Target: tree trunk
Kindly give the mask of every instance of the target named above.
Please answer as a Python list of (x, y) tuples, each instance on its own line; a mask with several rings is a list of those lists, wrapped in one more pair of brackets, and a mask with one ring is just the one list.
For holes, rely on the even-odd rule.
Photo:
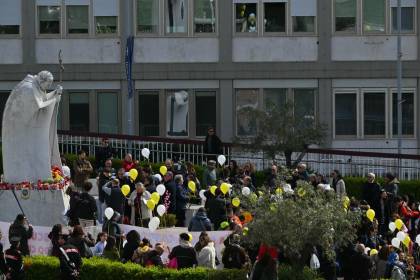
[(284, 153), (286, 161), (286, 165), (288, 168), (292, 168), (292, 151), (284, 151)]

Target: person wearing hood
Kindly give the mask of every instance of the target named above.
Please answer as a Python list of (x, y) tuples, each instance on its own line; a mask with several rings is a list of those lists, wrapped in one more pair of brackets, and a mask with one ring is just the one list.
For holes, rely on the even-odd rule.
[(31, 225), (29, 223), (26, 217), (22, 214), (18, 214), (15, 220), (9, 229), (9, 241), (11, 241), (13, 237), (17, 237), (19, 240), (19, 249), (22, 254), (22, 256), (29, 256), (30, 252), (28, 244), (28, 240), (32, 238), (33, 233), (33, 229)]
[(193, 232), (211, 231), (211, 222), (209, 218), (207, 216), (206, 211), (204, 207), (200, 207), (202, 208), (199, 208), (196, 214), (192, 218), (188, 227), (188, 231)]
[(168, 259), (172, 261), (176, 257), (177, 269), (187, 268), (191, 268), (197, 265), (198, 264), (197, 259), (196, 252), (190, 243), (192, 238), (191, 238), (189, 234), (185, 233), (181, 233), (179, 236), (179, 245), (173, 248), (171, 252), (168, 257)]
[(216, 269), (216, 251), (214, 246), (214, 242), (212, 241), (208, 235), (201, 237), (199, 242), (201, 243), (202, 248), (198, 254), (197, 260), (198, 262), (198, 266), (199, 266), (211, 269)]

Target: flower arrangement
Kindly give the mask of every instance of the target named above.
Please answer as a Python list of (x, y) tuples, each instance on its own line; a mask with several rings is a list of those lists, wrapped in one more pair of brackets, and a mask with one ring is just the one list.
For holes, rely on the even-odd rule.
[(4, 182), (0, 182), (0, 190), (20, 190), (24, 189), (33, 190), (61, 190), (65, 188), (70, 185), (70, 179), (63, 176), (62, 170), (57, 166), (52, 166), (51, 171), (51, 178), (44, 181), (40, 180), (36, 182), (31, 182), (27, 181), (15, 184)]

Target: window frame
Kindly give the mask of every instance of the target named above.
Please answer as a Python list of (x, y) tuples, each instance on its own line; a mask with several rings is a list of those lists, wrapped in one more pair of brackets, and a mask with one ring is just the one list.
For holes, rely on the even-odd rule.
[[(158, 108), (158, 135), (149, 137), (161, 137), (162, 135), (162, 129), (166, 131), (166, 121), (165, 123), (166, 113), (166, 111), (164, 116), (162, 116), (161, 108), (167, 107), (163, 104), (161, 104), (161, 98), (164, 93), (162, 95), (162, 90), (160, 89), (136, 89), (135, 104), (135, 115), (136, 125), (137, 123), (135, 130), (137, 135), (141, 136), (145, 136), (144, 135), (140, 135), (140, 117), (139, 113), (140, 107), (139, 107), (141, 96), (142, 95), (153, 95), (157, 96), (159, 101)], [(165, 122), (163, 126), (162, 122)]]
[[(314, 17), (314, 32), (301, 32), (293, 31), (293, 16), (290, 16), (290, 22), (291, 36), (303, 36), (307, 37), (312, 36), (318, 36), (318, 31), (317, 16), (298, 16), (301, 17)], [(321, 0), (316, 0), (319, 1), (323, 1)]]
[[(413, 134), (407, 135), (409, 134), (402, 134), (402, 138), (405, 139), (416, 139), (417, 131), (417, 126), (418, 122), (417, 117), (418, 113), (417, 112), (417, 92), (416, 88), (402, 88), (401, 90), (402, 94), (407, 93), (413, 94), (413, 105), (414, 109), (413, 124), (414, 128), (413, 130)], [(398, 139), (398, 133), (394, 135), (393, 130), (393, 93), (397, 94), (398, 89), (393, 87), (389, 89), (389, 105), (390, 103), (389, 113), (390, 117), (389, 118), (389, 138), (392, 139)]]
[[(94, 36), (96, 36), (96, 31), (92, 33), (92, 29), (96, 29), (96, 28), (96, 26), (93, 26), (94, 18), (93, 14), (93, 10), (90, 4), (89, 5), (64, 5), (65, 11), (65, 17), (64, 21), (65, 35), (68, 38), (86, 38)], [(84, 7), (86, 6), (88, 9), (88, 32), (86, 33), (69, 33), (68, 14), (68, 7), (70, 7), (71, 6)]]
[[(18, 32), (17, 34), (1, 34), (0, 32), (0, 39), (19, 39), (23, 37), (22, 30), (22, 22), (19, 26), (18, 24), (19, 27)], [(2, 25), (5, 26), (15, 26), (13, 25)]]
[[(351, 88), (347, 89), (345, 88), (341, 88), (339, 89), (335, 89), (333, 90), (332, 111), (332, 117), (333, 115), (332, 123), (333, 135), (333, 139), (341, 140), (352, 139), (354, 140), (359, 138), (360, 136), (360, 113), (361, 109), (359, 105), (360, 103), (360, 95), (357, 89)], [(356, 134), (352, 135), (337, 135), (336, 132), (336, 109), (337, 111), (336, 104), (336, 95), (340, 95), (341, 94), (354, 94), (356, 97)]]
[(360, 33), (359, 18), (360, 20), (359, 5), (359, 0), (355, 0), (356, 2), (356, 6), (355, 25), (355, 30), (354, 32), (344, 31), (337, 31), (336, 28), (336, 0), (332, 0), (332, 25), (333, 23), (332, 30), (334, 36), (334, 34), (345, 35), (356, 35)]
[[(415, 7), (410, 6), (405, 8), (412, 8), (413, 10), (413, 31), (407, 32), (403, 32), (402, 30), (401, 34), (402, 36), (415, 35), (417, 34), (417, 6), (413, 6)], [(389, 34), (396, 35), (398, 35), (398, 31), (393, 32), (393, 11), (392, 13), (393, 8), (397, 8), (390, 5), (389, 8), (389, 31), (388, 29)]]
[[(262, 32), (261, 24), (262, 16), (260, 16), (261, 6), (260, 8), (261, 1), (259, 0), (233, 0), (232, 3), (233, 8), (232, 9), (232, 20), (233, 36), (236, 37), (260, 37)], [(242, 4), (240, 3), (247, 4), (256, 4), (256, 32), (237, 32), (236, 29), (236, 4)]]
[[(219, 24), (219, 17), (218, 4), (219, 6), (218, 0), (213, 0), (215, 4), (215, 32), (207, 33), (209, 32), (201, 33), (195, 32), (194, 14), (195, 10), (195, 0), (191, 0), (191, 5), (190, 3), (191, 9), (190, 8), (191, 12), (191, 36), (194, 37), (206, 37), (204, 38), (211, 37), (216, 37), (218, 36)], [(222, 1), (224, 0), (220, 0)]]
[[(265, 9), (264, 5), (267, 3), (277, 3), (264, 0), (261, 3), (261, 11), (262, 15), (261, 20), (261, 32), (262, 36), (267, 37), (274, 37), (285, 36), (290, 35), (291, 32), (289, 30), (291, 26), (291, 21), (288, 19), (291, 18), (289, 1), (283, 2), (278, 2), (280, 3), (284, 3), (285, 5), (285, 31), (283, 32), (266, 32), (264, 29)], [(257, 6), (257, 10), (258, 12), (258, 8)]]
[[(105, 132), (99, 132), (100, 124), (99, 111), (100, 113), (99, 100), (99, 96), (102, 94), (115, 94), (117, 99), (117, 105), (116, 103), (117, 109), (117, 132), (114, 134), (118, 134), (120, 133), (121, 123), (121, 119), (120, 114), (121, 116), (120, 101), (120, 94), (119, 90), (112, 90), (108, 89), (104, 90), (96, 89), (95, 92), (95, 104), (97, 109), (96, 110), (96, 120), (97, 130), (100, 134)], [(89, 107), (91, 106), (89, 102)]]
[(134, 2), (133, 16), (134, 20), (134, 28), (135, 32), (134, 32), (136, 37), (150, 37), (148, 38), (155, 37), (165, 37), (164, 32), (164, 17), (162, 16), (164, 13), (164, 7), (162, 7), (162, 1), (160, 0), (153, 0), (157, 2), (158, 8), (158, 21), (157, 32), (150, 33), (146, 33), (140, 32), (137, 29), (137, 20), (138, 12), (137, 14), (138, 5), (138, 1), (136, 0)]
[[(360, 103), (361, 105), (360, 109), (361, 109), (360, 113), (361, 117), (361, 137), (364, 139), (384, 139), (388, 138), (389, 134), (389, 123), (388, 119), (389, 113), (389, 103), (388, 92), (389, 92), (388, 88), (381, 88), (377, 87), (379, 88), (362, 88), (360, 93), (361, 97)], [(366, 135), (365, 132), (365, 112), (364, 108), (365, 102), (365, 94), (368, 93), (383, 93), (384, 95), (384, 103), (385, 101), (384, 107), (385, 105), (384, 115), (385, 129), (384, 134), (372, 135)]]
[(389, 3), (389, 1), (383, 0), (380, 1), (384, 1), (384, 30), (383, 32), (379, 31), (365, 31), (364, 28), (364, 11), (365, 3), (370, 0), (361, 0), (361, 9), (360, 20), (361, 24), (360, 28), (363, 35), (386, 35), (388, 34), (390, 18), (390, 15), (388, 11)]
[[(65, 17), (63, 14), (63, 4), (59, 4), (61, 5), (36, 5), (35, 19), (36, 35), (37, 38), (63, 38), (64, 36), (64, 29)], [(40, 24), (39, 7), (59, 7), (60, 9), (60, 15), (59, 22), (60, 26), (59, 30), (60, 32), (56, 34), (44, 34), (40, 33)]]
[(212, 125), (216, 126), (216, 131), (218, 128), (218, 124), (219, 108), (218, 103), (219, 99), (218, 94), (218, 89), (213, 89), (211, 88), (207, 89), (203, 89), (197, 88), (192, 90), (193, 92), (193, 110), (192, 108), (191, 112), (193, 115), (193, 122), (191, 126), (191, 133), (190, 133), (194, 138), (201, 139), (205, 139), (206, 135), (197, 135), (197, 102), (196, 104), (197, 93), (206, 93), (204, 92), (210, 93), (210, 92), (214, 94), (215, 102), (215, 113), (214, 111), (215, 117), (215, 123)]
[[(95, 37), (104, 38), (114, 38), (119, 36), (120, 34), (120, 17), (118, 16), (93, 16), (93, 33)], [(116, 17), (117, 28), (115, 33), (97, 33), (96, 29), (97, 17)]]
[[(71, 128), (71, 118), (70, 105), (72, 104), (71, 99), (71, 94), (78, 93), (82, 93), (87, 95), (88, 97), (88, 106), (89, 114), (88, 128), (87, 132), (93, 131), (92, 130), (92, 118), (91, 113), (93, 104), (92, 103), (91, 97), (93, 90), (89, 89), (84, 90), (82, 89), (67, 89), (65, 93), (68, 98), (68, 130), (72, 131)], [(97, 105), (97, 100), (96, 98), (96, 104), (94, 105)], [(96, 114), (97, 116), (97, 111)]]

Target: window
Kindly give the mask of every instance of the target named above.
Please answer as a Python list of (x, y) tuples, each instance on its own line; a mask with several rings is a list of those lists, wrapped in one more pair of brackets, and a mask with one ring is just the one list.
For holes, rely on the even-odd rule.
[(89, 93), (85, 92), (73, 92), (69, 94), (70, 101), (69, 99), (70, 130), (79, 131), (89, 131)]
[(235, 28), (236, 32), (243, 32), (241, 33), (248, 32), (257, 32), (257, 3), (236, 3), (235, 6)]
[(67, 11), (67, 26), (68, 34), (88, 34), (89, 32), (89, 6), (68, 6), (66, 7)]
[(376, 136), (385, 135), (385, 92), (365, 92), (364, 95), (364, 135), (369, 136)]
[(61, 11), (61, 7), (59, 6), (38, 6), (39, 31), (39, 34), (60, 34), (60, 25)]
[(117, 33), (118, 29), (118, 17), (114, 16), (96, 16), (95, 18), (96, 34), (113, 34)]
[[(401, 10), (401, 33), (412, 33), (416, 30), (414, 28), (415, 16), (414, 11), (415, 11), (414, 7), (402, 7)], [(392, 7), (392, 30), (393, 34), (398, 32), (397, 19), (397, 9), (396, 7)]]
[(357, 135), (357, 97), (355, 93), (347, 93), (341, 94), (335, 94), (335, 135), (340, 136), (348, 136), (352, 135), (353, 136)]
[(215, 92), (211, 91), (197, 91), (195, 92), (196, 124), (196, 136), (207, 136), (207, 131), (209, 127), (216, 127), (216, 96)]
[(165, 1), (165, 32), (168, 34), (187, 33), (187, 27), (188, 15), (187, 13), (188, 9), (186, 0), (174, 0), (170, 1)]
[(312, 33), (316, 32), (315, 31), (315, 17), (311, 16), (294, 16), (293, 19), (293, 32)]
[(293, 90), (293, 94), (294, 114), (295, 118), (301, 118), (307, 120), (309, 124), (310, 123), (313, 124), (315, 120), (315, 98), (316, 90), (314, 89), (295, 89)]
[(167, 134), (169, 136), (188, 136), (188, 128), (189, 98), (189, 93), (185, 90), (173, 90), (167, 92), (166, 98)]
[(266, 109), (270, 109), (269, 108), (273, 109), (277, 108), (280, 109), (284, 107), (286, 105), (287, 101), (287, 89), (281, 88), (279, 89), (264, 89), (264, 105)]
[(286, 3), (264, 3), (264, 31), (267, 32), (286, 32)]
[(139, 102), (138, 106), (139, 110), (139, 135), (144, 136), (159, 136), (159, 97), (158, 92), (140, 92), (139, 97)]
[(385, 32), (385, 0), (363, 0), (363, 32), (369, 32), (380, 33)]
[(98, 107), (98, 132), (101, 133), (114, 133), (114, 134), (118, 133), (118, 97), (117, 93), (110, 93), (112, 92), (106, 93), (98, 93), (97, 97)]
[(0, 25), (0, 34), (9, 34), (7, 35), (14, 34), (19, 34), (20, 26), (18, 25)]
[(16, 35), (20, 33), (21, 18), (22, 16), (21, 0), (0, 0), (0, 35)]
[[(2, 126), (2, 122), (3, 114), (7, 100), (10, 94), (10, 92), (8, 91), (6, 92), (0, 92), (0, 127)], [(1, 128), (0, 130), (0, 135), (1, 133)]]
[[(402, 135), (414, 135), (414, 94), (411, 92), (403, 92), (402, 95)], [(393, 133), (394, 137), (398, 135), (398, 111), (397, 107), (398, 101), (398, 94), (395, 92), (393, 92), (392, 97), (393, 102), (392, 103), (393, 129)]]
[(159, 5), (158, 1), (154, 0), (137, 0), (137, 32), (142, 33), (158, 33), (159, 25), (158, 23), (159, 19)]
[(242, 89), (236, 91), (236, 116), (237, 132), (237, 136), (250, 136), (255, 135), (256, 131), (256, 121), (250, 117), (248, 110), (251, 109), (258, 109), (258, 89)]
[(213, 0), (194, 0), (194, 33), (216, 33), (216, 2)]
[(356, 0), (335, 0), (335, 30), (339, 32), (350, 32), (355, 33), (356, 31), (357, 5)]

